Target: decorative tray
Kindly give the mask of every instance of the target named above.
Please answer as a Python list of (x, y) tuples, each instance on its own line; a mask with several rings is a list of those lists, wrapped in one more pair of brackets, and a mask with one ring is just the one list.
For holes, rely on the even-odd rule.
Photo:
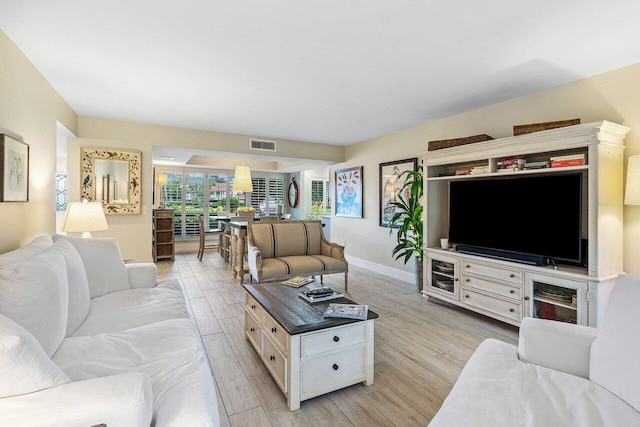
[(447, 273), (453, 273), (454, 269), (453, 265), (448, 263), (434, 263), (435, 268), (439, 271)]

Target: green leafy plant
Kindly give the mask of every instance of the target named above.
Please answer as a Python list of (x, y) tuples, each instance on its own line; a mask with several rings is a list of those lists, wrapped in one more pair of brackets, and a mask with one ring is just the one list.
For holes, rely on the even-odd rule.
[(392, 255), (394, 255), (396, 260), (403, 259), (405, 265), (413, 255), (420, 262), (423, 256), (423, 211), (422, 200), (424, 192), (423, 185), (423, 169), (420, 164), (416, 171), (410, 170), (404, 171), (399, 175), (399, 179), (406, 177), (400, 192), (396, 200), (389, 203), (396, 209), (390, 221), (390, 235), (397, 229), (397, 245), (393, 248)]

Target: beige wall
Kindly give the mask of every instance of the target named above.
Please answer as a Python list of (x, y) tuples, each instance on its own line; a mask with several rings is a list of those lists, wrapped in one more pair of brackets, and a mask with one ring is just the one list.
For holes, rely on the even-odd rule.
[[(594, 77), (447, 118), (353, 145), (347, 148), (346, 154), (347, 162), (332, 167), (332, 171), (345, 167), (364, 165), (364, 219), (332, 217), (332, 241), (348, 243), (346, 252), (355, 263), (364, 260), (386, 266), (387, 271), (402, 276), (402, 272), (413, 272), (413, 265), (411, 261), (407, 266), (393, 260), (390, 255), (395, 240), (389, 236), (388, 229), (379, 227), (378, 206), (378, 163), (414, 157), (427, 150), (427, 141), (460, 137), (486, 133), (495, 138), (513, 136), (513, 125), (579, 118), (584, 123), (603, 119), (629, 126), (631, 130), (625, 141), (625, 156), (640, 154), (640, 65), (635, 65)], [(625, 206), (624, 269), (630, 273), (640, 274), (640, 263), (635, 261), (640, 255), (640, 206)], [(519, 202), (514, 199), (514, 207)]]
[(8, 202), (0, 203), (0, 253), (14, 249), (40, 235), (51, 235), (55, 233), (56, 218), (55, 214), (54, 181), (56, 169), (56, 141), (58, 121), (73, 133), (77, 132), (77, 118), (74, 112), (54, 90), (4, 32), (0, 31), (0, 132), (9, 131), (22, 137), (30, 148), (29, 171), (29, 202)]

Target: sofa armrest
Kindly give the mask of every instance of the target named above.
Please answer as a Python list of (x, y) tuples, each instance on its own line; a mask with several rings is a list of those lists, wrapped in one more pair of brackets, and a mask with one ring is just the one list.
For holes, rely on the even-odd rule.
[(103, 423), (109, 426), (149, 426), (152, 418), (153, 402), (150, 379), (142, 373), (129, 373), (73, 382), (32, 393), (0, 399), (0, 426), (91, 426)]
[(156, 286), (157, 280), (157, 266), (153, 263), (135, 263), (133, 264), (125, 264), (129, 279), (130, 286), (132, 289), (139, 288), (151, 288)]
[(522, 320), (520, 328), (519, 343), (518, 351), (520, 360), (589, 379), (590, 348), (598, 332), (596, 328), (548, 320), (527, 317)]
[(261, 251), (255, 246), (249, 245), (247, 251), (247, 257), (249, 268), (250, 273), (253, 278), (258, 282), (262, 277), (262, 262)]
[(333, 258), (339, 259), (346, 262), (344, 255), (344, 251), (345, 247), (336, 243), (328, 242), (326, 239), (322, 238), (321, 245), (321, 251), (322, 255), (329, 256)]

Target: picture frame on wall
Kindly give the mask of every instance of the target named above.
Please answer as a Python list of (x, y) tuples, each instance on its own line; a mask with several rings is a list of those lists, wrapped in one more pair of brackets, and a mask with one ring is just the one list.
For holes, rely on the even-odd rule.
[(363, 218), (363, 165), (349, 168), (337, 170), (335, 172), (335, 203), (336, 207), (335, 212), (335, 216), (359, 218)]
[(0, 139), (0, 165), (1, 169), (0, 178), (0, 202), (28, 202), (29, 178), (29, 145), (23, 142), (3, 134)]
[(406, 177), (399, 177), (402, 173), (408, 170), (417, 170), (417, 158), (410, 158), (401, 160), (382, 163), (379, 166), (379, 225), (382, 227), (389, 227), (392, 218), (396, 210), (390, 203), (397, 201), (403, 186)]

